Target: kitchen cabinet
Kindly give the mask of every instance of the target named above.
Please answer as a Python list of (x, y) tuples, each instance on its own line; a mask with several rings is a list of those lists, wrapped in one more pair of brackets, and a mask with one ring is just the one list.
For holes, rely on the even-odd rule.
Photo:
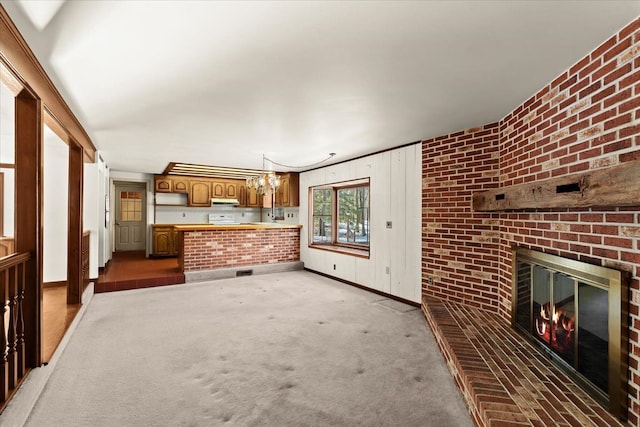
[(275, 207), (295, 207), (299, 206), (299, 173), (285, 173), (280, 175), (281, 184), (275, 195)]
[(173, 228), (173, 224), (152, 225), (152, 239), (153, 245), (152, 256), (176, 256), (178, 249), (176, 243), (177, 233)]
[(212, 184), (212, 196), (216, 198), (224, 198), (226, 189), (225, 188), (225, 183), (222, 181), (213, 181)]
[(189, 206), (203, 207), (207, 207), (211, 206), (211, 191), (212, 187), (210, 181), (204, 180), (189, 180), (189, 193), (188, 202)]
[(249, 188), (251, 189), (247, 189), (247, 199), (246, 206), (249, 207), (262, 207), (262, 196), (260, 196), (255, 188)]
[(238, 190), (239, 180), (223, 180), (214, 179), (212, 182), (212, 197), (217, 198), (235, 199), (238, 198)]
[(171, 177), (165, 176), (155, 176), (154, 179), (155, 185), (154, 185), (156, 193), (169, 193), (173, 191), (173, 182)]
[(178, 193), (188, 193), (188, 179), (185, 177), (172, 177), (173, 187), (173, 192)]
[(188, 193), (188, 179), (185, 177), (180, 177), (164, 176), (158, 175), (154, 177), (155, 186), (155, 193)]
[[(187, 201), (185, 204), (192, 207), (207, 207), (211, 206), (211, 198), (232, 199), (238, 199), (240, 207), (262, 207), (262, 198), (257, 194), (256, 190), (251, 190), (247, 189), (245, 181), (240, 179), (200, 178), (196, 177), (178, 176), (157, 175), (154, 177), (156, 193), (171, 193), (187, 195)], [(175, 204), (166, 202), (157, 202), (156, 205)]]
[(226, 181), (225, 184), (225, 198), (233, 199), (237, 199), (238, 197), (238, 188), (239, 184), (235, 181)]
[(238, 184), (238, 195), (239, 207), (246, 207), (247, 205), (247, 188), (246, 186), (243, 182), (242, 184)]

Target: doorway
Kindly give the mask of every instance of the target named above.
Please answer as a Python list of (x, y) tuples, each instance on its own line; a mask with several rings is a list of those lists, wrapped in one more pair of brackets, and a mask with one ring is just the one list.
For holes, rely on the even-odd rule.
[(116, 198), (115, 203), (115, 252), (128, 251), (146, 251), (146, 183), (119, 182), (115, 182), (115, 194)]

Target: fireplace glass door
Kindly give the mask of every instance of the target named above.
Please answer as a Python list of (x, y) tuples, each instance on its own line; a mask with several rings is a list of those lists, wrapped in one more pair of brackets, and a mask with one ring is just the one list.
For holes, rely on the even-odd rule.
[(605, 392), (608, 390), (608, 380), (607, 376), (609, 335), (607, 326), (609, 314), (608, 299), (607, 291), (584, 283), (579, 283), (578, 290), (580, 304), (578, 312), (580, 320), (578, 331), (579, 340), (578, 349), (580, 356), (578, 360), (578, 371)]
[(621, 272), (551, 255), (519, 248), (516, 252), (514, 268), (513, 309), (513, 325), (540, 345), (562, 368), (588, 391), (604, 403), (612, 406), (611, 411), (622, 415), (626, 407), (626, 382), (623, 374), (627, 365), (626, 346), (624, 340), (626, 325), (622, 323), (626, 304), (628, 277)]

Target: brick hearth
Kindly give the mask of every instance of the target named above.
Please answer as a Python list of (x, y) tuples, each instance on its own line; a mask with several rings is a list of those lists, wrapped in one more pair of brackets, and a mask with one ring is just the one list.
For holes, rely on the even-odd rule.
[(422, 309), (451, 372), (466, 401), (475, 424), (479, 426), (608, 426), (623, 425), (576, 385), (559, 369), (550, 363), (548, 359), (514, 330), (497, 314), (458, 303), (444, 301), (436, 298), (423, 296)]

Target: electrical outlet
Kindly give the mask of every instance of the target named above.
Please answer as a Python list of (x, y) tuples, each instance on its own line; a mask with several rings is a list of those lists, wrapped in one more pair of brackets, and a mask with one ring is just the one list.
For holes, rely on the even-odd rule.
[(390, 274), (390, 267), (386, 267), (386, 274)]
[(391, 229), (392, 227), (392, 221), (386, 221), (386, 227), (387, 229)]
[(427, 283), (430, 285), (433, 285), (433, 277), (428, 277), (427, 279)]

